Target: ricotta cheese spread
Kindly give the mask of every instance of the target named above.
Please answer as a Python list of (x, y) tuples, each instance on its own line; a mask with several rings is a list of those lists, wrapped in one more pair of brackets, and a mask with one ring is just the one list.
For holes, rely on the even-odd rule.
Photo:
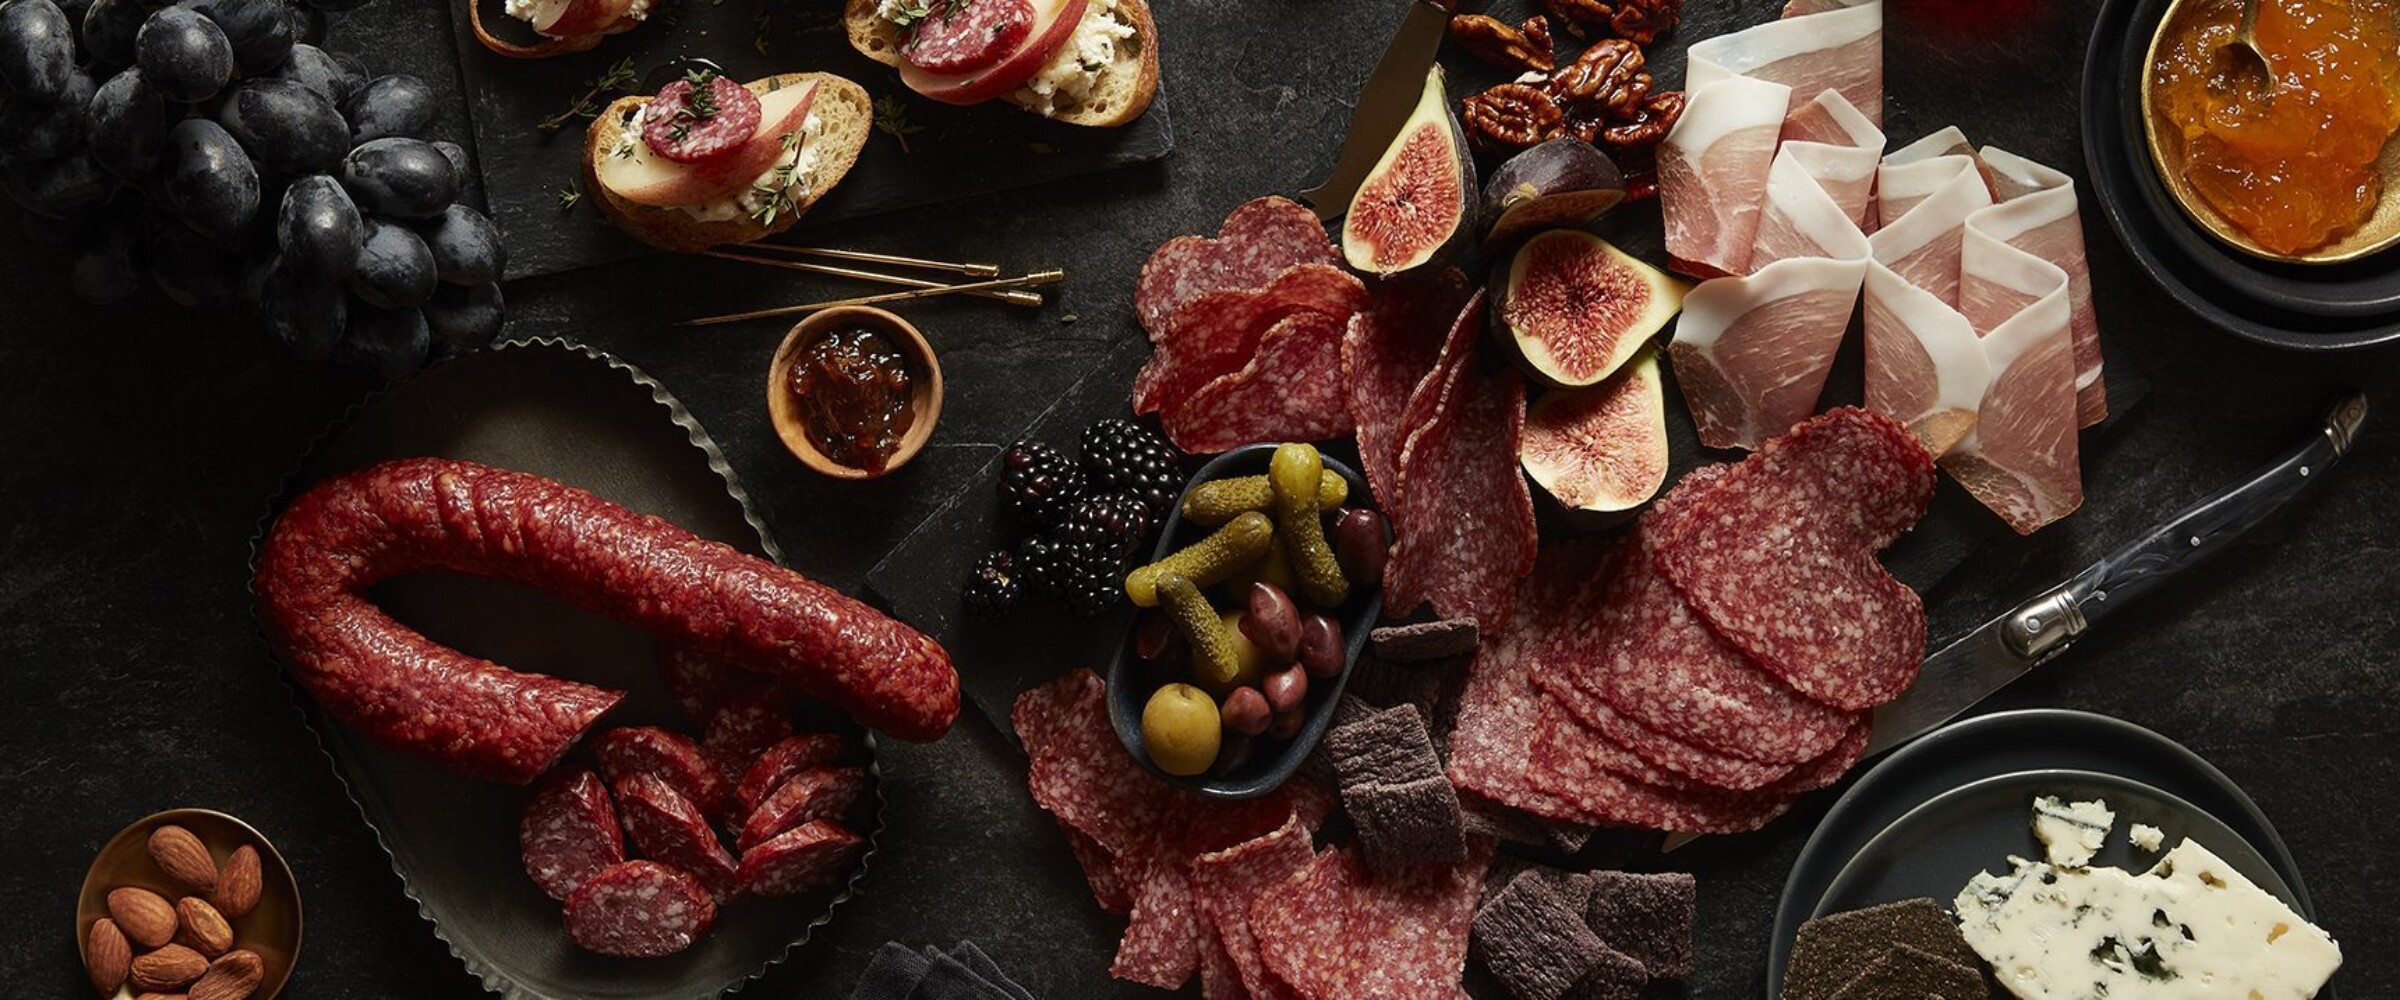
[(2102, 847), (2113, 826), (2115, 815), (2103, 801), (2064, 803), (2055, 796), (2041, 796), (2034, 801), (2033, 831), (2044, 846), (2049, 864), (2070, 868), (2086, 866)]
[(2142, 875), (2111, 867), (2069, 869), (2013, 857), (2009, 874), (1977, 873), (1953, 903), (1966, 942), (1991, 965), (1999, 984), (2025, 1000), (2309, 1000), (2342, 964), (2339, 944), (2196, 842), (2186, 840)]
[(544, 0), (505, 0), (504, 12), (507, 16), (530, 23), (534, 21), (538, 13), (544, 5)]
[(1079, 107), (1098, 89), (1100, 79), (1117, 58), (1118, 46), (1135, 37), (1136, 29), (1119, 11), (1117, 0), (1089, 0), (1083, 15), (1069, 37), (1035, 75), (1012, 96), (1015, 101), (1047, 117)]
[(820, 116), (813, 112), (805, 119), (796, 142), (787, 142), (787, 148), (774, 164), (739, 192), (698, 205), (677, 206), (679, 210), (700, 222), (725, 222), (747, 217), (761, 217), (776, 199), (784, 199), (787, 205), (777, 210), (779, 214), (790, 211), (790, 206), (805, 200), (812, 194), (808, 177), (817, 159), (818, 145), (812, 141), (822, 134), (824, 126)]

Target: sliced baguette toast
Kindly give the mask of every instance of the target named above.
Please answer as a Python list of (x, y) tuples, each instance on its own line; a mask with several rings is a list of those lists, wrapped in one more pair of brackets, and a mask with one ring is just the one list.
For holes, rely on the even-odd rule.
[(746, 216), (722, 221), (703, 221), (679, 209), (657, 207), (628, 201), (603, 187), (596, 169), (601, 158), (609, 155), (649, 97), (624, 97), (610, 104), (589, 127), (584, 152), (583, 188), (609, 222), (646, 244), (679, 252), (695, 252), (722, 245), (754, 242), (788, 229), (849, 172), (872, 129), (873, 104), (863, 86), (827, 73), (789, 73), (748, 83), (747, 88), (762, 95), (777, 87), (818, 84), (809, 112), (820, 119), (822, 132), (807, 142), (816, 152), (806, 175), (808, 195), (794, 199), (794, 210), (778, 214), (768, 226)]
[[(1140, 117), (1157, 93), (1160, 69), (1156, 26), (1146, 0), (1116, 0), (1116, 11), (1135, 29), (1133, 35), (1117, 47), (1115, 60), (1102, 71), (1092, 95), (1080, 104), (1060, 108), (1051, 117), (1065, 123), (1093, 127), (1121, 127)], [(877, 0), (846, 0), (844, 16), (847, 35), (854, 49), (883, 64), (897, 68), (903, 63), (901, 29), (878, 14)], [(1012, 94), (1002, 98), (1034, 111)]]

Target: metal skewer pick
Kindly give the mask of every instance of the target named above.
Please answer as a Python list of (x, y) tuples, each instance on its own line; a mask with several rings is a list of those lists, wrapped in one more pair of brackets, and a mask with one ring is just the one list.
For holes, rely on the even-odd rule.
[[(704, 256), (811, 273), (918, 288), (947, 288), (946, 284), (931, 280), (793, 260), (782, 260), (714, 250), (702, 252)], [(1022, 306), (1039, 307), (1046, 302), (1039, 293), (1012, 289), (974, 291), (967, 294)]]
[(1000, 275), (1000, 265), (988, 263), (955, 263), (860, 251), (831, 248), (803, 247), (761, 242), (744, 245), (751, 249), (790, 255), (816, 256), (844, 260), (953, 272), (972, 277), (988, 278)]
[(1053, 284), (1063, 280), (1065, 276), (1062, 269), (1050, 269), (1019, 276), (982, 281), (779, 307), (684, 321), (682, 326), (706, 326), (802, 314), (835, 307), (878, 304), (994, 289), (1015, 288)]

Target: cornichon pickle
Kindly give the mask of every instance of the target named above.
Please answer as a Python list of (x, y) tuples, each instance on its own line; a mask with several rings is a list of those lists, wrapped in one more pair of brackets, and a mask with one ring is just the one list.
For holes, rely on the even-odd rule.
[(1125, 586), (1129, 598), (1139, 607), (1157, 606), (1156, 580), (1164, 572), (1174, 572), (1184, 576), (1198, 588), (1214, 585), (1254, 562), (1267, 552), (1274, 535), (1273, 523), (1263, 514), (1248, 512), (1233, 519), (1205, 538), (1152, 564), (1135, 569), (1126, 577)]
[(1272, 535), (1267, 552), (1252, 564), (1229, 577), (1226, 583), (1231, 595), (1245, 594), (1251, 584), (1261, 582), (1272, 584), (1288, 594), (1298, 592), (1300, 587), (1290, 568), (1281, 534)]
[[(1272, 491), (1266, 475), (1257, 475), (1214, 480), (1195, 487), (1184, 500), (1181, 509), (1182, 516), (1196, 523), (1213, 526), (1226, 523), (1244, 511), (1267, 511), (1272, 503)], [(1320, 507), (1328, 509), (1342, 505), (1348, 499), (1348, 481), (1338, 474), (1327, 469), (1320, 473), (1318, 495)]]
[(1190, 652), (1191, 674), (1203, 687), (1220, 690), (1230, 687), (1241, 672), (1239, 651), (1218, 613), (1209, 603), (1192, 580), (1175, 571), (1165, 571), (1156, 576), (1156, 595), (1183, 637)]
[(1309, 599), (1324, 609), (1338, 608), (1347, 600), (1349, 585), (1324, 535), (1318, 491), (1312, 487), (1321, 480), (1322, 458), (1313, 446), (1302, 444), (1282, 444), (1274, 452), (1269, 469), (1277, 528), (1292, 570)]

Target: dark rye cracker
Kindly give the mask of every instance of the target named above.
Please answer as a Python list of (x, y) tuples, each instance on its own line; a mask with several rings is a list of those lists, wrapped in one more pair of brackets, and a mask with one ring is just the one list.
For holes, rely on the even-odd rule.
[(1406, 662), (1441, 660), (1470, 655), (1477, 649), (1479, 634), (1477, 622), (1471, 618), (1455, 618), (1412, 624), (1374, 628), (1370, 634), (1370, 641), (1377, 656), (1385, 661)]
[(1694, 967), (1695, 879), (1688, 873), (1639, 874), (1615, 871), (1591, 872), (1591, 889), (1583, 916), (1591, 930), (1614, 949), (1638, 961), (1651, 978), (1678, 979), (1690, 977)]
[(1929, 997), (1945, 1000), (1979, 1000), (1987, 994), (1983, 976), (1977, 967), (1961, 964), (1901, 943), (1871, 962), (1832, 996), (1831, 1000), (1924, 1000)]
[(1869, 961), (1893, 945), (1901, 945), (1971, 967), (1981, 963), (1938, 902), (1930, 898), (1918, 897), (1811, 919), (1800, 927), (1785, 973), (1782, 1000), (1830, 1000)]
[(1580, 897), (1567, 881), (1544, 878), (1540, 872), (1531, 870), (1520, 873), (1483, 901), (1474, 918), (1470, 951), (1520, 1000), (1559, 1000), (1606, 956), (1610, 949), (1584, 922)]
[(1380, 871), (1422, 861), (1456, 862), (1464, 859), (1468, 848), (1465, 821), (1457, 793), (1445, 775), (1424, 720), (1414, 707), (1404, 706), (1378, 711), (1335, 728), (1326, 741), (1344, 806), (1353, 820), (1369, 866)]

